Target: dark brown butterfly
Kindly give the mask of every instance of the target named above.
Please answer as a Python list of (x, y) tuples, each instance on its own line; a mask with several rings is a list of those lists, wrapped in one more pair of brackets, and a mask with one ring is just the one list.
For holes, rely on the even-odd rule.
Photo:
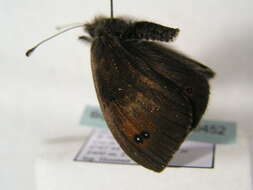
[[(208, 103), (209, 91), (209, 87), (208, 80), (214, 76), (214, 72), (206, 66), (183, 55), (168, 47), (166, 47), (159, 43), (150, 41), (158, 41), (167, 42), (171, 41), (177, 36), (179, 29), (170, 28), (154, 23), (142, 21), (135, 22), (130, 20), (119, 18), (115, 18), (100, 17), (96, 18), (92, 23), (85, 24), (85, 30), (91, 37), (81, 36), (80, 39), (90, 42), (92, 44), (91, 51), (91, 62), (94, 81), (98, 99), (105, 119), (113, 135), (121, 147), (129, 157), (141, 165), (154, 171), (160, 172), (166, 167), (173, 156), (190, 132), (196, 127), (205, 111)], [(34, 50), (27, 51), (28, 55)]]

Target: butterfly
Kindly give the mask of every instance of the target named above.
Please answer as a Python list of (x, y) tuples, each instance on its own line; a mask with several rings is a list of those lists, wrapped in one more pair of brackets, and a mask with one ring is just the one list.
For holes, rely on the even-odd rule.
[[(210, 68), (192, 59), (161, 43), (162, 42), (172, 42), (179, 33), (179, 29), (167, 27), (155, 23), (144, 21), (134, 21), (126, 18), (114, 17), (111, 11), (111, 17), (97, 17), (91, 22), (84, 25), (85, 30), (89, 36), (82, 36), (78, 38), (91, 44), (91, 63), (93, 78), (98, 99), (102, 112), (112, 134), (126, 154), (140, 165), (157, 172), (161, 172), (168, 164), (187, 136), (198, 124), (207, 107), (209, 96), (209, 79), (213, 78), (215, 74)], [(27, 52), (28, 56), (34, 49), (31, 49)]]

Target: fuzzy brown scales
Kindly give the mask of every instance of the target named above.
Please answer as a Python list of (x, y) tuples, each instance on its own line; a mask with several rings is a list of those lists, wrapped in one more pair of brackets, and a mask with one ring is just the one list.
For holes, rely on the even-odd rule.
[[(176, 112), (170, 116), (164, 116), (164, 114), (171, 110), (165, 105), (170, 104), (173, 109), (173, 101), (175, 94), (170, 96), (171, 93), (156, 81), (148, 78), (130, 64), (128, 58), (123, 59), (124, 61), (118, 64), (118, 73), (111, 74), (115, 66), (114, 67), (110, 62), (112, 54), (104, 55), (101, 59), (93, 52), (105, 51), (106, 48), (98, 42), (94, 42), (92, 49), (92, 67), (94, 80), (100, 104), (106, 120), (114, 136), (122, 148), (131, 158), (145, 166), (156, 171), (161, 171), (167, 164), (186, 136), (186, 132), (179, 136), (175, 135), (178, 140), (177, 143), (171, 135), (176, 133), (181, 130), (186, 131), (182, 128), (179, 130), (177, 124), (169, 123), (168, 117), (173, 121), (175, 114), (183, 114), (179, 112)], [(140, 143), (136, 143), (135, 136), (142, 133), (144, 131), (148, 131), (150, 138)], [(118, 95), (119, 91), (115, 92), (114, 90), (120, 88), (124, 89), (124, 95)], [(169, 126), (172, 134), (168, 134), (164, 133), (164, 130), (169, 130)], [(160, 94), (167, 94), (168, 100), (164, 99)], [(190, 118), (186, 118), (187, 125), (190, 125)], [(144, 165), (148, 156), (150, 159), (146, 165)], [(131, 83), (132, 88), (128, 88), (127, 83)], [(109, 48), (113, 46), (107, 46), (108, 51), (113, 51)], [(153, 106), (156, 112), (150, 110)], [(116, 51), (123, 48), (119, 46)], [(115, 53), (113, 59), (117, 60)], [(108, 43), (113, 42), (112, 38)], [(179, 98), (183, 101), (183, 97)], [(111, 97), (113, 93), (114, 98)], [(167, 140), (170, 136), (172, 137), (168, 140)], [(105, 80), (110, 82), (106, 83)], [(182, 123), (183, 126), (186, 124)]]

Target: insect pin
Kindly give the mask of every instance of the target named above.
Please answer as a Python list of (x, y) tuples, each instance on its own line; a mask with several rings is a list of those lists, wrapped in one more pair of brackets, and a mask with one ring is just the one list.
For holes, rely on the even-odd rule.
[(213, 78), (215, 74), (210, 68), (158, 42), (172, 42), (179, 33), (179, 29), (163, 26), (155, 23), (144, 21), (135, 21), (128, 19), (113, 16), (113, 2), (111, 1), (111, 17), (96, 17), (92, 22), (68, 28), (53, 36), (41, 42), (31, 49), (26, 52), (27, 57), (40, 45), (46, 41), (62, 33), (77, 27), (83, 27), (88, 36), (82, 36), (78, 38), (91, 44), (91, 64), (93, 77), (98, 100), (107, 125), (120, 146), (128, 156), (141, 165), (156, 172), (160, 172), (166, 167), (173, 156), (188, 135), (198, 124), (207, 107), (209, 96), (209, 79)]

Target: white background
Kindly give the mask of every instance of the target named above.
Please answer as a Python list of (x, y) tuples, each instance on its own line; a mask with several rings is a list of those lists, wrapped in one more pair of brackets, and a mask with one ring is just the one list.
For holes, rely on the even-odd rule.
[[(109, 15), (109, 0), (74, 0), (70, 1), (62, 0), (0, 0), (0, 21), (1, 25), (0, 48), (0, 189), (11, 190), (17, 189), (22, 190), (31, 190), (35, 188), (34, 173), (34, 161), (41, 143), (45, 139), (60, 134), (64, 128), (72, 128), (73, 132), (78, 126), (79, 119), (85, 104), (96, 104), (97, 102), (91, 75), (89, 46), (78, 41), (77, 37), (83, 34), (82, 29), (77, 29), (67, 33), (43, 45), (29, 59), (24, 56), (25, 51), (36, 43), (54, 33), (57, 25), (89, 21), (99, 14)], [(247, 131), (251, 136), (252, 132), (253, 91), (252, 87), (253, 75), (253, 0), (190, 0), (186, 1), (180, 0), (137, 0), (130, 0), (126, 1), (120, 0), (115, 0), (115, 15), (129, 15), (134, 18), (143, 19), (160, 23), (164, 25), (181, 28), (177, 41), (172, 44), (182, 51), (212, 68), (218, 73), (216, 77), (211, 83), (212, 91), (210, 104), (205, 118), (212, 119), (236, 121), (239, 127)]]

